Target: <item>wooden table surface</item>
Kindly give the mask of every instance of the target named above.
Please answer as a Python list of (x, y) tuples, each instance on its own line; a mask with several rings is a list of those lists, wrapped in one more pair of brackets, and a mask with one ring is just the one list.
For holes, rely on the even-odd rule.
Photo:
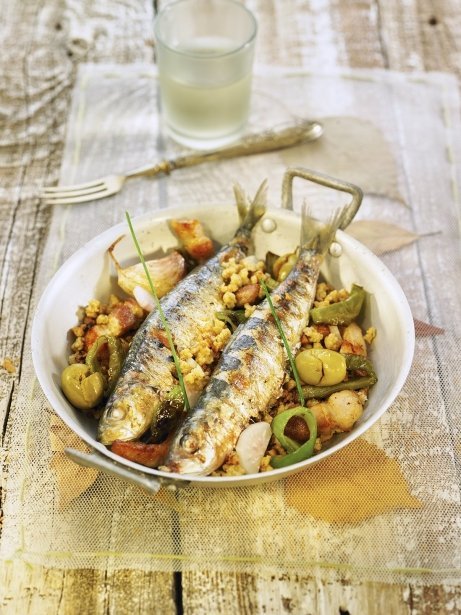
[[(66, 133), (66, 123), (77, 66), (82, 62), (154, 62), (152, 25), (157, 3), (147, 0), (0, 0), (1, 29), (0, 150), (0, 302), (2, 309), (0, 324), (0, 362), (11, 356), (19, 367), (14, 375), (0, 368), (0, 424), (5, 425), (9, 413), (15, 411), (15, 396), (21, 376), (20, 362), (26, 342), (25, 330), (30, 314), (30, 297), (51, 213), (36, 197), (39, 188), (57, 181)], [(420, 588), (409, 585), (387, 585), (378, 583), (322, 584), (309, 577), (291, 574), (265, 575), (210, 573), (165, 574), (133, 571), (51, 570), (35, 566), (7, 565), (0, 572), (0, 612), (5, 614), (122, 613), (240, 613), (401, 614), (461, 612), (461, 589), (439, 586)], [(320, 68), (343, 67), (387, 68), (401, 71), (438, 70), (461, 73), (461, 4), (456, 0), (248, 0), (244, 3), (255, 12), (259, 22), (257, 60), (262, 63)]]

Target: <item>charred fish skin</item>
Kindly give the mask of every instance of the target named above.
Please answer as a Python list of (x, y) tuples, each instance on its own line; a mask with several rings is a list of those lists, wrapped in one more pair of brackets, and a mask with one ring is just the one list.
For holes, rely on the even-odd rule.
[[(115, 389), (109, 399), (99, 423), (98, 438), (104, 445), (110, 445), (116, 440), (130, 441), (140, 438), (155, 422), (160, 407), (177, 383), (172, 357), (158, 311), (154, 310), (146, 319), (134, 337)], [(214, 317), (215, 313), (223, 309), (221, 286), (222, 263), (233, 257), (240, 261), (252, 251), (252, 229), (264, 213), (267, 188), (265, 181), (258, 191), (242, 223), (231, 242), (220, 250), (215, 256), (192, 272), (160, 301), (172, 334), (177, 352), (192, 346), (201, 325)]]
[[(192, 475), (207, 475), (220, 467), (234, 447), (241, 432), (251, 420), (259, 418), (278, 397), (286, 375), (287, 356), (269, 305), (266, 299), (261, 303), (247, 322), (239, 327), (223, 353), (208, 385), (193, 410), (175, 434), (164, 467), (173, 472)], [(308, 226), (304, 215), (300, 255), (295, 267), (286, 279), (273, 292), (271, 297), (290, 346), (294, 350), (308, 321), (310, 308), (313, 302), (321, 263), (341, 221), (338, 216), (324, 229), (315, 224)]]

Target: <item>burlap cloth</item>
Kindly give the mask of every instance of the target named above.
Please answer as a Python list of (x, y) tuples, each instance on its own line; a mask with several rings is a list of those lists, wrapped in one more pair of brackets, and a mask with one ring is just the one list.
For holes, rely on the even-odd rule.
[[(337, 74), (317, 74), (264, 70), (255, 80), (251, 126), (255, 130), (298, 116), (325, 119), (327, 130), (320, 142), (283, 152), (213, 164), (176, 172), (168, 179), (134, 181), (112, 200), (65, 208), (55, 207), (35, 294), (35, 302), (55, 269), (88, 239), (121, 220), (127, 208), (132, 216), (172, 204), (219, 203), (232, 201), (231, 186), (237, 179), (251, 194), (265, 176), (270, 180), (270, 203), (278, 206), (282, 173), (288, 165), (312, 167), (360, 184), (366, 194), (359, 218), (372, 221), (369, 234), (382, 238), (389, 233), (384, 221), (421, 236), (408, 245), (393, 236), (382, 257), (406, 291), (414, 317), (444, 331), (419, 326), (413, 369), (395, 404), (366, 435), (333, 457), (287, 480), (256, 487), (217, 491), (192, 488), (173, 494), (162, 491), (155, 498), (119, 480), (73, 465), (62, 453), (64, 446), (80, 446), (77, 438), (53, 415), (35, 378), (30, 355), (26, 353), (17, 405), (7, 427), (7, 468), (5, 515), (1, 551), (5, 560), (18, 559), (57, 567), (134, 568), (170, 571), (211, 568), (236, 571), (289, 570), (326, 577), (422, 583), (457, 582), (461, 570), (460, 441), (460, 411), (461, 299), (459, 287), (459, 104), (455, 78), (440, 74), (409, 75), (360, 71)], [(83, 65), (74, 94), (61, 175), (62, 183), (81, 181), (141, 164), (178, 149), (163, 136), (158, 119), (155, 74), (150, 66), (114, 67)]]

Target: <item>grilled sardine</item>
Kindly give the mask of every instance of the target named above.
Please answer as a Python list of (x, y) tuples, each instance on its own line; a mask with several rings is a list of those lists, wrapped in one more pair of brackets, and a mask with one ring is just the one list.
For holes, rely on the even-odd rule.
[[(173, 360), (158, 311), (154, 309), (135, 335), (118, 381), (100, 420), (98, 438), (106, 446), (117, 440), (128, 441), (138, 439), (151, 427), (159, 433), (166, 433), (171, 425), (171, 415), (167, 412), (163, 412), (162, 408), (167, 408), (178, 385)], [(191, 348), (196, 343), (200, 326), (224, 308), (220, 291), (222, 262), (231, 257), (240, 260), (249, 254), (252, 249), (251, 230), (265, 212), (266, 186), (265, 181), (259, 189), (242, 223), (231, 242), (220, 250), (217, 255), (192, 272), (161, 300), (162, 307), (169, 325), (178, 354), (184, 349)]]
[[(266, 299), (256, 309), (248, 321), (239, 327), (222, 354), (210, 381), (193, 410), (179, 428), (174, 437), (164, 466), (170, 471), (194, 475), (206, 475), (220, 467), (234, 447), (240, 434), (252, 419), (258, 419), (278, 399), (286, 375), (287, 355)], [(303, 212), (300, 252), (298, 261), (288, 277), (273, 292), (271, 297), (290, 346), (294, 350), (299, 343), (302, 331), (307, 323), (314, 298), (321, 262), (341, 222), (341, 216), (337, 214), (329, 224), (323, 225), (311, 219)]]

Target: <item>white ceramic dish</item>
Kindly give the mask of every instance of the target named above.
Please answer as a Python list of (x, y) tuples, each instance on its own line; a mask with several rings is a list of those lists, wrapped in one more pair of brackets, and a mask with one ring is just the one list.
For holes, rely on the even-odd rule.
[[(116, 289), (115, 273), (106, 250), (119, 235), (126, 235), (116, 248), (117, 259), (124, 264), (136, 261), (136, 253), (125, 222), (108, 230), (90, 241), (65, 262), (49, 283), (37, 307), (32, 330), (32, 352), (35, 369), (42, 388), (51, 405), (64, 422), (94, 450), (93, 455), (73, 457), (80, 463), (94, 466), (155, 491), (162, 482), (182, 485), (191, 483), (212, 487), (246, 485), (280, 478), (303, 469), (331, 455), (364, 433), (390, 406), (405, 382), (412, 360), (414, 348), (414, 328), (412, 316), (405, 296), (396, 280), (380, 260), (361, 244), (342, 231), (338, 231), (337, 239), (343, 249), (340, 258), (327, 257), (321, 272), (336, 287), (350, 288), (353, 282), (362, 285), (368, 292), (363, 325), (373, 324), (379, 331), (370, 356), (378, 376), (378, 383), (370, 390), (369, 401), (362, 416), (350, 433), (340, 435), (327, 442), (320, 453), (308, 460), (294, 466), (255, 475), (222, 478), (212, 477), (186, 477), (150, 469), (116, 456), (96, 440), (97, 427), (96, 422), (71, 406), (60, 390), (60, 375), (67, 363), (68, 348), (68, 330), (77, 323), (76, 309), (92, 298), (104, 298)], [(148, 214), (134, 220), (134, 226), (146, 256), (150, 256), (156, 252), (177, 245), (177, 241), (170, 231), (167, 220), (183, 216), (197, 218), (207, 225), (214, 239), (222, 243), (230, 239), (238, 223), (236, 207), (202, 206), (186, 209), (173, 208), (153, 214)], [(299, 242), (300, 218), (296, 213), (282, 209), (270, 209), (264, 218), (272, 218), (276, 223), (276, 230), (266, 234), (259, 223), (254, 232), (256, 253), (263, 257), (268, 249), (281, 254), (292, 250)]]

